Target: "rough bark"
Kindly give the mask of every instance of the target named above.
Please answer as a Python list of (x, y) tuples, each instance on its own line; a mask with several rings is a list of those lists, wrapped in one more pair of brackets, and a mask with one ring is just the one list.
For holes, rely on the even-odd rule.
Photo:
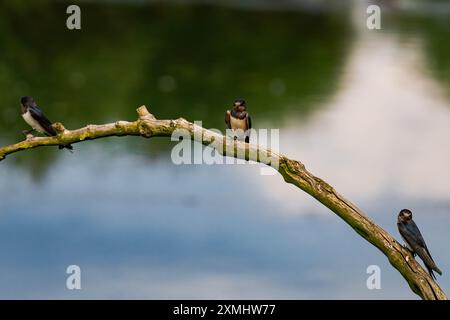
[(0, 161), (10, 154), (20, 151), (43, 146), (55, 146), (79, 143), (85, 140), (90, 140), (112, 136), (123, 136), (130, 135), (148, 138), (159, 136), (170, 137), (175, 130), (180, 129), (190, 135), (192, 139), (215, 148), (220, 154), (243, 159), (264, 163), (277, 169), (287, 183), (291, 183), (309, 194), (336, 214), (365, 239), (381, 251), (388, 259), (392, 266), (398, 270), (408, 283), (412, 291), (424, 299), (437, 300), (447, 300), (446, 295), (438, 285), (403, 246), (398, 243), (391, 235), (375, 223), (357, 207), (337, 192), (333, 187), (308, 171), (302, 163), (258, 146), (226, 138), (222, 135), (198, 126), (181, 118), (174, 120), (159, 120), (149, 113), (145, 106), (141, 106), (137, 111), (139, 116), (138, 120), (133, 122), (123, 121), (100, 125), (89, 125), (83, 128), (75, 130), (66, 130), (60, 122), (53, 125), (58, 133), (56, 137), (29, 137), (21, 142), (0, 148)]

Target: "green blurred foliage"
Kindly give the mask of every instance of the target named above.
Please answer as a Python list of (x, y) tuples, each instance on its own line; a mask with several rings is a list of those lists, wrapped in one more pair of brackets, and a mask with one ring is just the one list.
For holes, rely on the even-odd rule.
[(0, 40), (3, 48), (0, 53), (0, 85), (3, 93), (0, 98), (3, 107), (0, 116), (0, 124), (4, 129), (17, 131), (24, 126), (17, 118), (19, 97), (26, 94), (34, 96), (53, 121), (62, 121), (69, 127), (78, 127), (89, 122), (107, 121), (115, 119), (135, 119), (134, 108), (145, 103), (159, 117), (172, 118), (182, 116), (192, 120), (203, 120), (206, 126), (223, 127), (223, 113), (236, 97), (248, 99), (249, 108), (256, 117), (271, 117), (276, 123), (285, 117), (284, 111), (304, 113), (310, 110), (314, 101), (332, 93), (350, 41), (350, 32), (345, 17), (321, 13), (250, 11), (204, 6), (138, 6), (82, 4), (82, 31), (70, 31), (65, 28), (65, 5), (50, 3), (28, 10), (1, 10)]
[(439, 15), (400, 14), (396, 13), (391, 19), (394, 26), (405, 38), (415, 37), (421, 39), (423, 46), (428, 69), (432, 74), (446, 90), (450, 98), (450, 13)]
[[(324, 13), (237, 10), (223, 7), (205, 6), (150, 5), (140, 6), (82, 3), (82, 28), (79, 32), (66, 29), (66, 4), (52, 1), (38, 2), (25, 6), (12, 0), (1, 3), (0, 18), (0, 121), (0, 140), (2, 144), (15, 142), (23, 138), (21, 131), (27, 128), (20, 116), (19, 100), (22, 95), (32, 95), (51, 120), (63, 122), (67, 128), (77, 128), (87, 124), (136, 119), (135, 109), (145, 103), (158, 118), (171, 118), (184, 117), (190, 120), (202, 120), (204, 126), (224, 129), (224, 113), (235, 98), (246, 98), (256, 127), (263, 121), (277, 127), (289, 116), (305, 117), (315, 106), (315, 102), (325, 99), (333, 93), (351, 40), (350, 26), (345, 16), (334, 13)], [(122, 138), (94, 142), (103, 150), (113, 152), (119, 148), (133, 148), (134, 153), (156, 156), (171, 146), (167, 141)], [(59, 152), (56, 148), (40, 148), (30, 152), (14, 155), (14, 164), (24, 166), (38, 176)], [(85, 146), (76, 145), (76, 152)]]

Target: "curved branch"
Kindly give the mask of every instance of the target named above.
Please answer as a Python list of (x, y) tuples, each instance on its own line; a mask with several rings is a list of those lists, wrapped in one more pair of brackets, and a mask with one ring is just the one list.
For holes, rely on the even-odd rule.
[(83, 128), (75, 130), (66, 130), (62, 124), (58, 123), (53, 125), (58, 133), (57, 137), (32, 137), (18, 143), (0, 148), (0, 161), (11, 153), (42, 146), (54, 146), (71, 144), (111, 136), (121, 136), (130, 135), (150, 138), (156, 136), (165, 136), (170, 137), (177, 129), (182, 130), (188, 134), (195, 140), (216, 149), (220, 154), (263, 163), (276, 168), (287, 183), (293, 184), (312, 196), (336, 214), (354, 229), (360, 235), (386, 255), (391, 265), (399, 271), (408, 283), (412, 291), (424, 299), (432, 299), (447, 300), (446, 295), (438, 285), (403, 246), (398, 243), (391, 235), (371, 220), (357, 207), (341, 195), (329, 184), (307, 171), (304, 165), (298, 161), (290, 159), (283, 155), (274, 153), (258, 146), (226, 138), (222, 135), (203, 128), (181, 118), (174, 120), (158, 120), (148, 112), (144, 105), (137, 109), (139, 119), (133, 122), (121, 121), (109, 124), (99, 125), (89, 125)]

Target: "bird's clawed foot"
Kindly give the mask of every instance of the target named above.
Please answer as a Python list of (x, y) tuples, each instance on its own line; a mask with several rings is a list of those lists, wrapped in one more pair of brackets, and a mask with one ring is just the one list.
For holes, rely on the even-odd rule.
[(409, 249), (406, 245), (403, 245), (404, 248), (415, 258), (415, 257), (417, 254), (413, 251)]
[(26, 136), (27, 136), (33, 132), (33, 130), (23, 130), (22, 133)]
[(35, 130), (24, 130), (21, 132), (25, 135), (26, 139), (26, 140), (30, 140), (34, 138), (33, 134), (31, 133)]

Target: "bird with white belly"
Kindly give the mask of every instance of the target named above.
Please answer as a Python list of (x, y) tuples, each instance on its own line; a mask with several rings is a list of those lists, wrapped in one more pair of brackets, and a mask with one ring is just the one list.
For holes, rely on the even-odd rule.
[[(40, 109), (35, 102), (32, 97), (26, 96), (21, 98), (21, 104), (22, 116), (26, 123), (31, 126), (32, 130), (27, 131), (26, 134), (30, 133), (34, 130), (48, 136), (56, 136), (57, 134), (50, 121), (43, 113)], [(72, 151), (73, 147), (70, 145), (60, 145), (58, 149), (66, 148)]]
[(225, 122), (228, 128), (233, 130), (233, 136), (235, 140), (244, 138), (245, 142), (249, 144), (250, 138), (251, 120), (250, 116), (247, 111), (246, 103), (243, 99), (238, 99), (234, 101), (232, 110), (227, 110), (225, 116)]

